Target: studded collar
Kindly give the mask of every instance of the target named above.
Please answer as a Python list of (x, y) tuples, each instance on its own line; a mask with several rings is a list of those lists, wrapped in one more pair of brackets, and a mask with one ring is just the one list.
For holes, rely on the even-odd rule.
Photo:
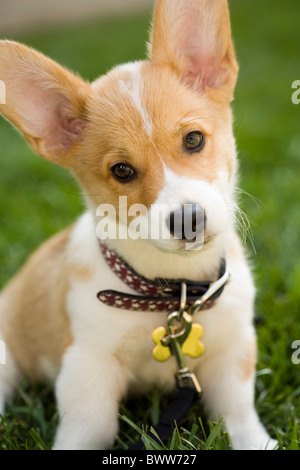
[[(112, 290), (106, 290), (100, 291), (97, 295), (98, 299), (103, 303), (112, 307), (128, 310), (139, 311), (159, 311), (171, 312), (179, 309), (180, 302), (181, 285), (184, 281), (187, 286), (187, 307), (192, 306), (198, 299), (203, 297), (208, 291), (214, 281), (202, 281), (198, 282), (180, 279), (166, 279), (158, 278), (150, 280), (142, 276), (135, 271), (118, 255), (107, 246), (104, 242), (99, 240), (100, 247), (105, 260), (114, 273), (128, 286), (138, 293), (138, 295), (130, 294)], [(223, 291), (225, 283), (206, 301), (201, 305), (200, 309), (207, 309), (212, 307), (217, 299)], [(219, 275), (220, 280), (226, 271), (226, 261), (222, 258)]]

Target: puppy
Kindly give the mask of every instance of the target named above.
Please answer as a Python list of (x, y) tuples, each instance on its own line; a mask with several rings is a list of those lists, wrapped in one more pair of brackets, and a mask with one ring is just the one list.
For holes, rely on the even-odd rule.
[[(186, 359), (203, 389), (203, 400), (208, 413), (214, 417), (222, 416), (235, 449), (256, 449), (273, 448), (275, 444), (261, 424), (254, 408), (254, 393), (256, 342), (253, 320), (254, 285), (235, 227), (235, 187), (237, 175), (237, 163), (230, 105), (237, 79), (238, 67), (232, 41), (227, 0), (158, 0), (155, 11), (148, 60), (118, 66), (91, 85), (36, 51), (15, 42), (0, 41), (0, 78), (6, 89), (6, 101), (0, 107), (1, 112), (24, 136), (35, 151), (46, 159), (69, 169), (78, 181), (85, 197), (87, 211), (74, 225), (43, 244), (2, 292), (0, 298), (0, 335), (6, 346), (6, 364), (0, 367), (0, 412), (4, 412), (5, 404), (24, 373), (35, 379), (45, 376), (54, 380), (60, 420), (54, 449), (97, 449), (111, 447), (118, 430), (118, 404), (129, 392), (146, 393), (155, 385), (168, 392), (174, 389), (177, 366), (173, 356), (167, 362), (156, 362), (152, 355), (153, 346), (152, 331), (166, 324), (170, 311), (167, 306), (140, 294), (142, 301), (136, 298), (138, 290), (148, 292), (149, 283), (167, 286), (159, 296), (161, 302), (166, 301), (172, 280), (184, 280), (186, 284), (218, 279), (222, 260), (226, 260), (230, 281), (214, 301), (195, 312), (193, 320), (202, 324), (205, 353), (197, 359)], [(188, 215), (192, 221), (193, 237), (178, 236), (178, 229)], [(148, 219), (165, 228), (170, 236), (149, 236)], [(113, 218), (107, 208), (113, 208), (116, 230), (105, 228)], [(135, 210), (137, 205), (145, 207), (148, 214)], [(138, 218), (135, 236), (129, 233)], [(124, 200), (129, 213), (124, 218)]]

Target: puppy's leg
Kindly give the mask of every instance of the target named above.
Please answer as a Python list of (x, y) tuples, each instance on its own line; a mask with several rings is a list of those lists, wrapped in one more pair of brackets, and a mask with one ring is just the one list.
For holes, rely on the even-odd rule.
[(241, 341), (241, 335), (236, 342), (233, 341), (227, 350), (215, 355), (206, 361), (204, 360), (199, 377), (201, 385), (203, 389), (203, 399), (209, 412), (214, 418), (223, 417), (228, 432), (231, 438), (232, 443), (234, 450), (257, 450), (272, 449), (276, 446), (277, 442), (269, 437), (266, 431), (260, 422), (254, 407), (255, 359), (256, 342), (254, 332), (244, 336), (244, 341)]
[(118, 360), (112, 356), (102, 357), (96, 352), (77, 347), (71, 346), (64, 357), (63, 366), (57, 382), (56, 388), (58, 407), (61, 420), (54, 446), (55, 450), (73, 450), (80, 449), (87, 450), (105, 449), (112, 445), (118, 430), (117, 414), (119, 402), (123, 394), (125, 386), (125, 375)]

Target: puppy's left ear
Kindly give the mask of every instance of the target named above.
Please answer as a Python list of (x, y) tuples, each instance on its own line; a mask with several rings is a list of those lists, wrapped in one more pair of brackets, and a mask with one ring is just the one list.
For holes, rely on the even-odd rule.
[(227, 0), (157, 0), (154, 18), (149, 55), (153, 63), (160, 64), (167, 64), (180, 75), (183, 82), (191, 86), (198, 91), (207, 91), (217, 99), (232, 99), (238, 73), (238, 66), (231, 37), (231, 30), (228, 5)]
[(87, 97), (90, 91), (90, 86), (81, 79), (43, 55), (21, 44), (9, 41), (0, 41), (0, 81), (5, 84), (5, 98), (0, 105), (0, 111), (24, 136), (36, 152), (45, 158), (63, 166), (72, 167), (72, 156), (77, 143), (82, 140), (85, 126), (84, 110)]

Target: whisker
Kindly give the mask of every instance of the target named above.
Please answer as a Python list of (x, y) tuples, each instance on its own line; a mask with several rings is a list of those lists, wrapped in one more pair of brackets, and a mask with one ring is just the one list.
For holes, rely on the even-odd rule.
[(258, 208), (260, 205), (264, 205), (263, 201), (260, 200), (260, 199), (244, 190), (244, 189), (237, 187), (236, 189), (235, 187), (235, 192), (240, 194), (248, 196), (255, 204)]
[(251, 226), (250, 220), (246, 213), (236, 204), (235, 203), (234, 208), (235, 220), (237, 228), (241, 235), (242, 240), (242, 244), (245, 246), (248, 239), (250, 243), (252, 248), (255, 255), (257, 254), (254, 242), (254, 237), (253, 232)]

